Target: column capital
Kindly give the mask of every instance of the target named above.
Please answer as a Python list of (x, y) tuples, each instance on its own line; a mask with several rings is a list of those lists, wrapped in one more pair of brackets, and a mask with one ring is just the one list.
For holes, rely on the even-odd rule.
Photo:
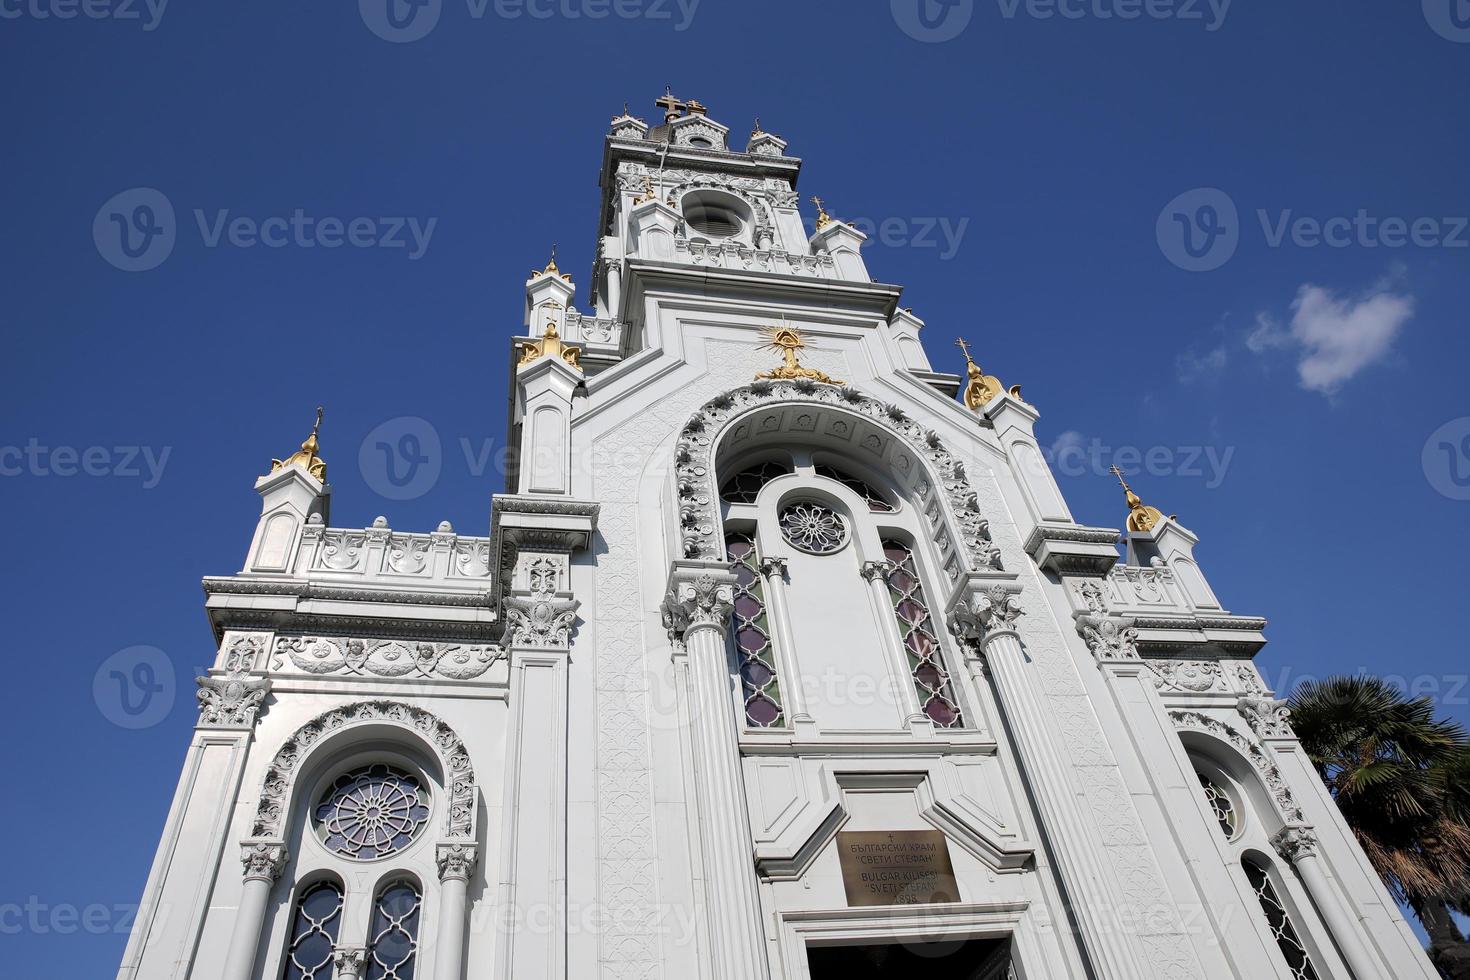
[(354, 980), (362, 976), (367, 964), (368, 950), (363, 946), (338, 946), (334, 949), (333, 958), (335, 969), (335, 975), (341, 980)]
[(244, 881), (259, 880), (272, 883), (278, 879), (290, 856), (283, 841), (264, 838), (252, 838), (241, 841), (241, 858), (244, 869)]
[(1004, 579), (973, 576), (960, 590), (949, 612), (949, 625), (952, 632), (961, 639), (978, 641), (982, 648), (1001, 636), (1016, 637), (1019, 619), (1024, 613), (1017, 599), (1023, 587), (1011, 577)]
[(1080, 613), (1075, 616), (1077, 629), (1098, 662), (1141, 659), (1137, 647), (1138, 635), (1133, 618), (1103, 614)]
[(264, 699), (271, 689), (271, 681), (265, 677), (253, 677), (232, 673), (226, 676), (202, 676), (195, 678), (199, 688), (196, 695), (200, 713), (196, 728), (252, 729)]
[(1282, 859), (1294, 865), (1303, 857), (1315, 857), (1318, 853), (1318, 839), (1312, 826), (1305, 824), (1289, 824), (1271, 836), (1270, 842)]
[(1237, 708), (1258, 738), (1265, 739), (1280, 738), (1294, 738), (1295, 734), (1289, 722), (1290, 714), (1287, 700), (1256, 696), (1241, 696), (1237, 702)]
[(869, 560), (863, 562), (860, 572), (863, 578), (867, 581), (872, 582), (876, 580), (885, 580), (897, 566), (893, 561), (886, 559), (882, 560)]
[(728, 629), (734, 601), (735, 576), (728, 564), (709, 561), (679, 560), (672, 563), (668, 581), (667, 593), (662, 605), (663, 624), (675, 640), (683, 640), (696, 630), (706, 628), (722, 633)]
[(461, 841), (439, 842), (436, 848), (436, 864), (441, 882), (451, 879), (467, 881), (474, 871), (478, 860), (478, 849), (474, 844)]
[(570, 635), (581, 603), (566, 593), (524, 592), (504, 595), (503, 606), (506, 618), (506, 630), (502, 642), (506, 648), (565, 649), (570, 646)]
[(763, 576), (769, 579), (774, 578), (783, 578), (787, 575), (789, 562), (788, 558), (781, 556), (765, 556), (759, 560), (759, 569)]

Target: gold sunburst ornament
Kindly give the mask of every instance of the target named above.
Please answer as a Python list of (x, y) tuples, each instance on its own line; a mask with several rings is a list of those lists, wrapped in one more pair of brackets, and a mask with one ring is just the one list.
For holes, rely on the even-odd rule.
[(800, 330), (787, 324), (762, 327), (762, 333), (768, 338), (768, 342), (760, 346), (759, 350), (777, 350), (781, 352), (784, 360), (783, 365), (772, 370), (757, 373), (756, 380), (790, 380), (805, 379), (840, 386), (843, 382), (832, 378), (819, 370), (802, 366), (797, 358), (797, 351), (804, 349), (806, 344)]

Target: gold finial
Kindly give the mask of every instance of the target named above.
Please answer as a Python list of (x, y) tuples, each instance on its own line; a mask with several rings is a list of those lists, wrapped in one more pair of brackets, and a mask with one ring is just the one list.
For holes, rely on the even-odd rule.
[(665, 125), (678, 117), (687, 104), (672, 95), (671, 86), (666, 86), (665, 95), (655, 101), (655, 104), (664, 109)]
[(283, 460), (273, 458), (271, 472), (273, 474), (293, 464), (298, 464), (320, 482), (325, 482), (326, 474), (326, 464), (318, 454), (319, 448), (318, 435), (323, 416), (323, 406), (317, 406), (315, 421), (310, 433), (297, 452)]
[(697, 115), (707, 115), (708, 110), (706, 106), (696, 99), (691, 99), (684, 102), (684, 107), (690, 114)]
[(553, 243), (548, 264), (541, 270), (532, 270), (531, 275), (532, 279), (538, 279), (548, 275), (555, 276), (559, 275), (564, 280), (568, 282), (572, 281), (570, 274), (561, 273), (557, 264), (556, 259), (558, 245)]
[(520, 356), (517, 367), (524, 367), (545, 357), (552, 357), (560, 360), (578, 372), (582, 371), (580, 363), (580, 349), (562, 341), (554, 321), (549, 320), (545, 326), (543, 334), (539, 340), (523, 341), (518, 343)]
[(832, 222), (832, 218), (826, 211), (821, 197), (813, 196), (810, 201), (817, 206), (818, 212), (815, 223), (815, 229), (820, 231)]
[(1127, 525), (1128, 531), (1139, 532), (1151, 532), (1165, 516), (1155, 508), (1144, 504), (1128, 484), (1118, 466), (1114, 465), (1109, 471), (1117, 477), (1125, 492), (1125, 499), (1130, 510)]
[(781, 326), (762, 327), (762, 332), (769, 340), (757, 349), (781, 351), (784, 362), (782, 366), (756, 375), (756, 380), (789, 380), (806, 379), (840, 386), (843, 382), (832, 378), (819, 370), (802, 366), (797, 357), (797, 351), (807, 347), (800, 330), (783, 322)]
[(754, 120), (754, 125), (751, 134), (752, 137), (762, 134), (764, 132), (759, 118), (757, 115)]
[(653, 184), (653, 179), (651, 173), (645, 174), (644, 193), (636, 197), (633, 202), (633, 206), (636, 207), (655, 199), (656, 193)]
[[(967, 361), (967, 384), (963, 394), (964, 405), (973, 411), (980, 411), (995, 398), (1006, 391), (998, 378), (984, 374), (981, 368), (973, 359), (968, 344), (962, 337), (956, 340), (956, 346), (961, 348)], [(1019, 399), (1019, 385), (1010, 390), (1012, 394)]]

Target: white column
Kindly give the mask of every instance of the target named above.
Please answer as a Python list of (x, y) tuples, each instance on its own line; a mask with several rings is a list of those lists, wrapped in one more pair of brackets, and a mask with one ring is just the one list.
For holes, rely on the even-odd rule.
[[(1071, 765), (1050, 736), (1058, 721), (1039, 695), (1042, 683), (1021, 644), (1016, 627), (1023, 612), (1016, 599), (1021, 587), (1010, 581), (988, 582), (979, 578), (951, 614), (951, 630), (963, 638), (977, 641), (995, 684), (1001, 708), (1014, 735), (1020, 761), (1033, 787), (1044, 833), (1050, 838), (1070, 907), (1078, 924), (1080, 937), (1098, 977), (1107, 980), (1135, 980), (1156, 975), (1125, 937), (1125, 925), (1116, 914), (1125, 906), (1115, 887), (1113, 873), (1103, 862), (1084, 829), (1096, 818), (1081, 811)], [(971, 669), (977, 684), (984, 683), (983, 666), (971, 660)]]
[(1385, 976), (1362, 941), (1363, 925), (1356, 920), (1344, 905), (1320, 857), (1317, 838), (1312, 828), (1306, 825), (1291, 825), (1284, 828), (1272, 836), (1272, 843), (1281, 857), (1295, 868), (1334, 941), (1356, 980), (1382, 980)]
[(558, 588), (566, 565), (542, 565), (527, 579), (534, 587), (504, 597), (508, 628), (503, 642), (509, 652), (511, 672), (511, 727), (508, 747), (499, 903), (505, 925), (499, 974), (502, 980), (562, 980), (566, 977), (567, 829), (567, 754), (570, 635), (579, 602)]
[(242, 842), (242, 861), (244, 865), (244, 883), (224, 969), (222, 980), (252, 980), (256, 953), (271, 891), (286, 863), (288, 856), (284, 843), (278, 840), (250, 839)]
[(884, 660), (888, 664), (890, 684), (897, 700), (895, 706), (902, 705), (905, 722), (912, 730), (916, 726), (931, 737), (934, 730), (933, 722), (924, 712), (907, 665), (907, 654), (897, 619), (887, 579), (897, 566), (890, 559), (865, 561), (861, 567), (861, 574), (868, 584), (872, 608), (880, 634), (887, 637), (889, 654)]
[(467, 885), (477, 863), (477, 850), (474, 845), (460, 841), (440, 842), (435, 850), (440, 882), (440, 912), (437, 941), (435, 980), (464, 980), (464, 938), (467, 909)]
[(760, 559), (760, 569), (765, 583), (765, 595), (769, 606), (767, 619), (775, 635), (776, 664), (780, 680), (782, 706), (790, 726), (810, 724), (816, 722), (808, 712), (803, 680), (795, 653), (794, 639), (791, 632), (786, 580), (788, 561), (785, 557), (768, 556)]
[(770, 975), (764, 947), (760, 902), (742, 774), (733, 677), (728, 663), (727, 636), (733, 604), (734, 575), (725, 564), (712, 562), (676, 561), (670, 574), (668, 595), (663, 606), (665, 623), (675, 641), (685, 644), (695, 698), (690, 710), (705, 883), (709, 902), (710, 947), (713, 980), (760, 980)]

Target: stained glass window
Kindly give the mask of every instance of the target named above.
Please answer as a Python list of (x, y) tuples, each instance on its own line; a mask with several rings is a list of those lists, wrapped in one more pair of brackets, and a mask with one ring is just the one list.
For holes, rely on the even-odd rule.
[(948, 673), (944, 667), (942, 654), (918, 572), (916, 559), (912, 549), (898, 541), (884, 540), (884, 554), (893, 566), (887, 574), (887, 582), (916, 690), (924, 712), (938, 727), (959, 728), (963, 723)]
[(777, 477), (791, 472), (789, 467), (779, 462), (771, 461), (747, 469), (730, 478), (721, 488), (720, 494), (723, 501), (734, 503), (754, 504), (761, 489), (769, 482)]
[(871, 513), (893, 513), (896, 509), (890, 500), (866, 482), (825, 464), (817, 464), (814, 468), (815, 474), (843, 484), (865, 500)]
[(1284, 905), (1277, 894), (1266, 870), (1248, 859), (1243, 859), (1243, 868), (1259, 901), (1271, 932), (1290, 970), (1293, 980), (1318, 980), (1318, 975), (1305, 948), (1301, 942)]
[(361, 859), (380, 858), (400, 851), (415, 838), (427, 822), (429, 815), (429, 795), (415, 777), (381, 763), (341, 775), (327, 791), (314, 813), (318, 835), (328, 849), (347, 857)]
[(332, 881), (322, 881), (307, 887), (298, 898), (293, 916), (291, 936), (286, 959), (285, 980), (331, 980), (333, 973), (333, 954), (340, 930), (343, 895), (341, 886)]
[(1238, 816), (1231, 798), (1225, 790), (1209, 777), (1202, 773), (1197, 773), (1204, 794), (1222, 830), (1227, 838), (1233, 838), (1239, 826)]
[(826, 506), (813, 502), (803, 502), (786, 507), (781, 513), (779, 519), (781, 532), (786, 541), (800, 550), (817, 555), (829, 554), (840, 550), (847, 540), (848, 532), (847, 525), (841, 516)]
[(736, 575), (733, 631), (744, 698), (746, 719), (751, 726), (765, 728), (781, 725), (783, 712), (779, 698), (779, 687), (758, 558), (752, 534), (732, 532), (726, 536), (726, 553)]
[(405, 878), (386, 885), (379, 893), (375, 903), (371, 929), (368, 961), (365, 980), (412, 980), (415, 971), (422, 897), (417, 885)]

